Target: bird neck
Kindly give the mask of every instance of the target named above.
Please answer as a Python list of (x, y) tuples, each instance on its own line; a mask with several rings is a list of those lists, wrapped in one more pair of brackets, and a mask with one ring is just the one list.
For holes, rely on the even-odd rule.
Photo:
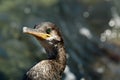
[(66, 65), (66, 54), (65, 49), (63, 44), (58, 44), (57, 48), (58, 52), (57, 50), (58, 53), (56, 57), (56, 61), (57, 61), (61, 64)]
[(48, 59), (50, 60), (54, 60), (60, 64), (66, 65), (66, 54), (65, 50), (64, 45), (63, 43), (58, 43), (53, 47), (50, 48), (52, 49), (48, 48), (51, 50), (46, 50), (48, 54)]

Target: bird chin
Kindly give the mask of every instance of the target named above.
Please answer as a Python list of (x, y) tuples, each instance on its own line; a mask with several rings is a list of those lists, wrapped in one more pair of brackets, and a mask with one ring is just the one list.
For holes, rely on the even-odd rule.
[(47, 43), (50, 45), (54, 45), (53, 44), (51, 41)]

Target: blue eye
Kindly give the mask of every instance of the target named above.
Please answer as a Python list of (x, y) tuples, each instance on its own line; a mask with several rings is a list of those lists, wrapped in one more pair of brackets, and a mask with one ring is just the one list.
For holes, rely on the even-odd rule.
[(46, 32), (48, 34), (50, 34), (51, 30), (52, 29), (47, 29)]

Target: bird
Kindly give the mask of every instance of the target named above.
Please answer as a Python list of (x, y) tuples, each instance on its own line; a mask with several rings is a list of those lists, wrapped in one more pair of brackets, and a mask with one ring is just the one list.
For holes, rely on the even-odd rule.
[(46, 58), (48, 59), (42, 60), (39, 62), (29, 70), (26, 74), (26, 79), (24, 80), (60, 80), (62, 79), (62, 75), (66, 66), (66, 50), (65, 50), (63, 38), (62, 39), (61, 33), (58, 28), (57, 25), (50, 22), (42, 22), (39, 24), (34, 26), (34, 28), (24, 27), (23, 28), (23, 33), (29, 34), (32, 35), (38, 40), (45, 50), (48, 57)]

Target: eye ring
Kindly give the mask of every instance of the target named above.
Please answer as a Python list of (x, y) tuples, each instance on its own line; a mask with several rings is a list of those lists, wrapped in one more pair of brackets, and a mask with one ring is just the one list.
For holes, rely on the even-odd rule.
[(51, 30), (49, 27), (46, 31), (47, 34), (50, 34)]

